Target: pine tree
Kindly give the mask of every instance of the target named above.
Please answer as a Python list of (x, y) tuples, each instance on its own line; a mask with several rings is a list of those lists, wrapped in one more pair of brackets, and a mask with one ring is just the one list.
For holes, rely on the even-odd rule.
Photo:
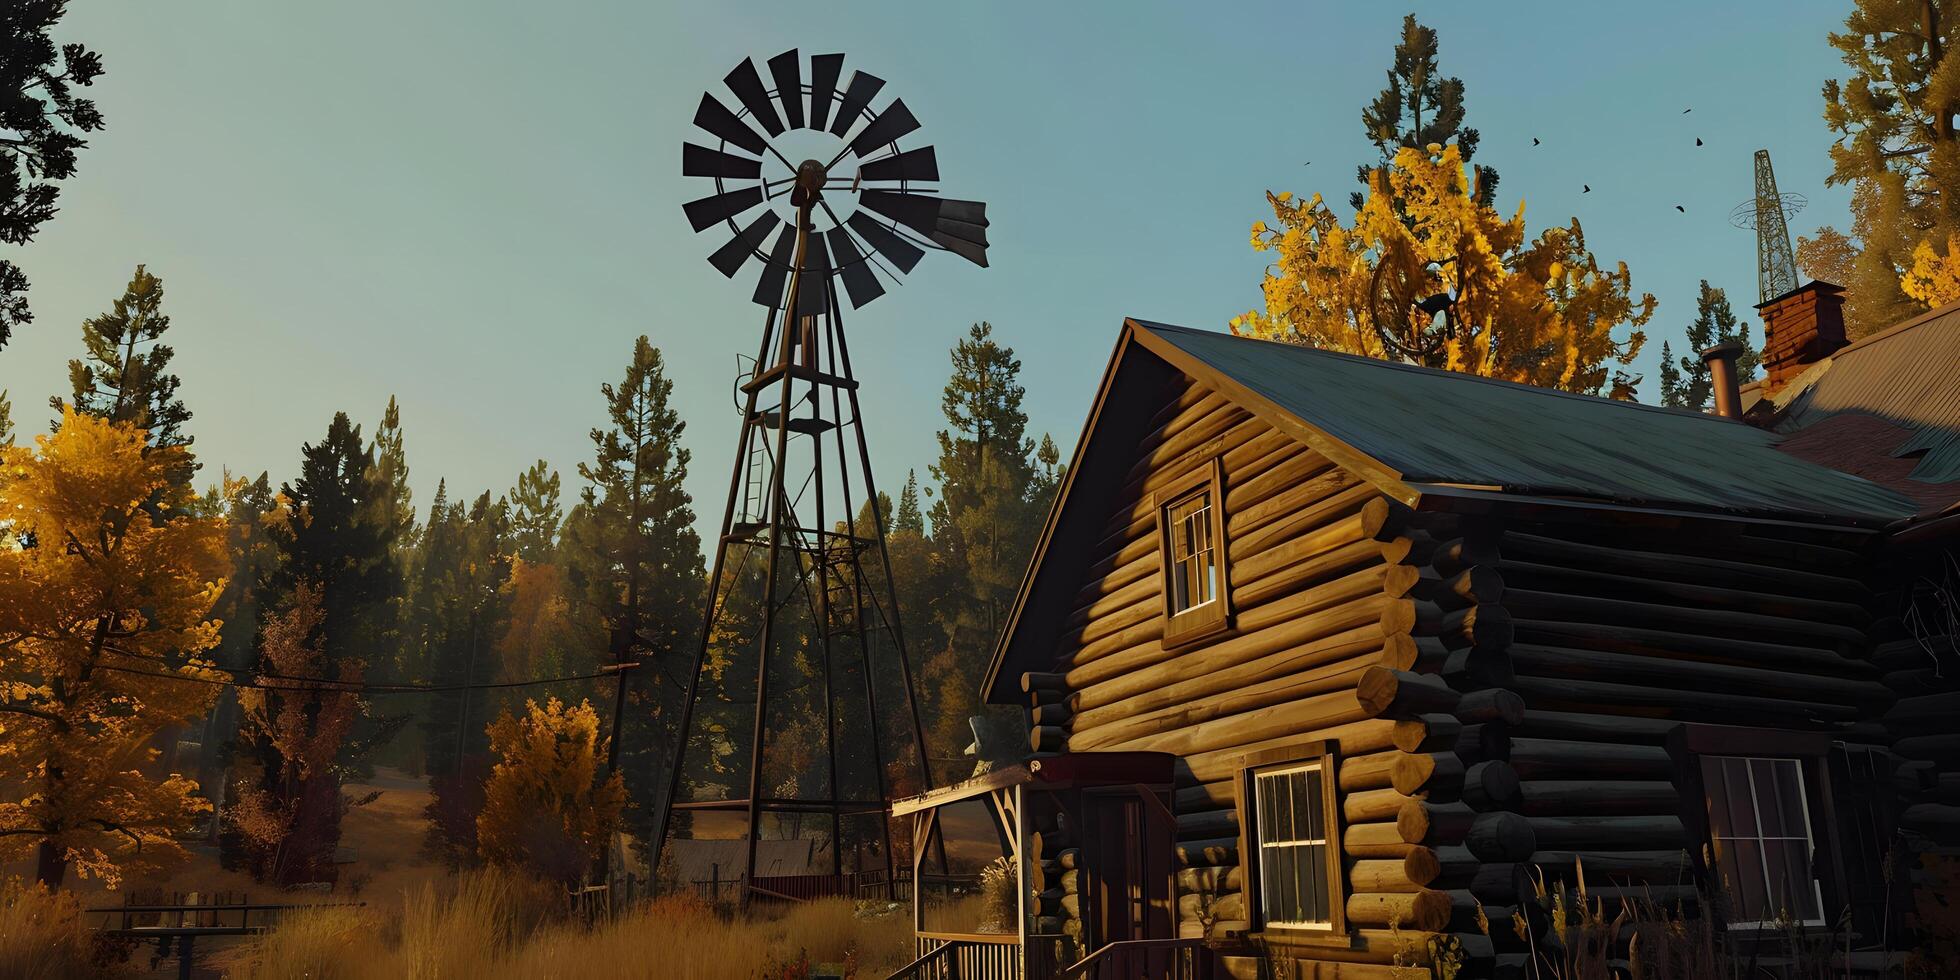
[[(1420, 25), (1412, 13), (1404, 17), (1402, 36), (1394, 50), (1393, 66), (1387, 72), (1387, 85), (1361, 113), (1365, 136), (1381, 153), (1379, 164), (1357, 167), (1357, 180), (1365, 189), (1378, 172), (1385, 173), (1400, 148), (1420, 148), (1454, 142), (1461, 146), (1463, 162), (1471, 163), (1481, 135), (1475, 128), (1464, 128), (1463, 82), (1457, 77), (1441, 78), (1437, 60), (1439, 45), (1436, 30)], [(1474, 165), (1472, 199), (1480, 205), (1491, 206), (1499, 179), (1497, 173), (1487, 166)], [(1358, 191), (1349, 198), (1352, 208), (1360, 211), (1367, 195)]]
[(608, 424), (591, 430), (594, 458), (578, 467), (587, 484), (563, 534), (568, 574), (590, 620), (603, 628), (610, 661), (643, 663), (642, 669), (622, 675), (628, 707), (614, 751), (620, 758), (630, 797), (639, 803), (629, 818), (639, 830), (653, 817), (655, 799), (666, 791), (663, 779), (687, 674), (699, 636), (700, 599), (705, 577), (694, 513), (684, 484), (691, 455), (680, 443), (686, 426), (670, 403), (672, 388), (659, 350), (643, 335), (636, 339), (622, 382), (602, 385)]
[(901, 493), (895, 514), (891, 518), (893, 530), (910, 532), (924, 535), (924, 517), (920, 508), (919, 491), (915, 470), (908, 470), (908, 476)]
[[(41, 225), (56, 213), (59, 190), (55, 183), (75, 174), (77, 152), (87, 145), (79, 134), (101, 129), (104, 119), (92, 100), (78, 97), (75, 89), (90, 86), (102, 71), (100, 56), (78, 43), (56, 45), (49, 35), (66, 11), (66, 0), (18, 0), (0, 5), (0, 96), (0, 129), (7, 133), (0, 141), (0, 243), (19, 246), (31, 241)], [(0, 348), (6, 344), (14, 327), (33, 321), (26, 298), (27, 278), (13, 262), (0, 258)]]
[[(72, 391), (69, 401), (53, 396), (49, 405), (58, 414), (71, 405), (78, 412), (133, 425), (148, 432), (150, 446), (188, 447), (193, 439), (182, 430), (192, 414), (177, 396), (180, 379), (168, 370), (175, 350), (160, 340), (170, 327), (170, 317), (160, 311), (164, 293), (162, 280), (138, 266), (122, 297), (115, 300), (111, 311), (84, 321), (82, 331), (86, 357), (68, 362)], [(187, 454), (179, 459), (184, 471), (175, 475), (180, 482), (189, 482), (197, 464)]]
[(1825, 122), (1838, 137), (1831, 149), (1833, 169), (1827, 184), (1854, 186), (1851, 235), (1856, 253), (1845, 285), (1856, 307), (1846, 304), (1847, 332), (1855, 338), (1896, 323), (1923, 309), (1904, 294), (1899, 281), (1912, 266), (1914, 248), (1929, 241), (1942, 248), (1950, 235), (1960, 230), (1960, 138), (1953, 119), (1960, 110), (1960, 60), (1951, 60), (1960, 41), (1960, 20), (1943, 0), (1858, 0), (1842, 31), (1829, 36), (1851, 73), (1847, 80), (1827, 79), (1823, 88)]
[(563, 514), (560, 499), (561, 478), (558, 472), (550, 468), (545, 460), (540, 459), (519, 475), (515, 485), (509, 492), (514, 542), (518, 556), (533, 564), (551, 560)]
[(377, 426), (370, 450), (373, 460), (369, 481), (381, 491), (371, 501), (374, 512), (373, 523), (389, 529), (395, 548), (410, 549), (414, 542), (415, 518), (400, 413), (396, 398), (391, 395), (381, 421)]
[[(368, 656), (388, 634), (389, 604), (400, 588), (400, 561), (394, 547), (398, 526), (373, 504), (392, 492), (379, 478), (374, 453), (345, 413), (336, 413), (321, 442), (303, 445), (299, 477), (281, 487), (288, 512), (267, 529), (277, 559), (259, 597), (261, 608), (285, 608), (301, 587), (319, 589), (319, 658), (321, 675), (330, 679), (359, 677)], [(341, 804), (338, 767), (298, 802), (309, 810), (293, 818), (309, 830), (288, 845), (301, 851), (282, 860), (282, 866), (317, 870), (331, 869), (331, 851), (338, 843)], [(293, 761), (282, 758), (271, 743), (260, 741), (252, 760), (261, 791), (274, 792)], [(405, 719), (355, 740), (345, 748), (343, 761), (364, 759), (367, 748), (389, 736)], [(261, 673), (271, 666), (260, 649)]]
[(940, 678), (940, 683), (921, 692), (930, 708), (933, 750), (938, 758), (955, 758), (969, 739), (965, 720), (981, 710), (969, 680), (980, 675), (1032, 549), (1039, 522), (1033, 442), (1026, 435), (1027, 416), (1021, 406), (1024, 391), (1017, 378), (1021, 366), (1012, 349), (993, 339), (990, 323), (976, 323), (952, 351), (952, 371), (941, 404), (949, 427), (938, 434), (941, 455), (929, 470), (940, 486), (932, 510), (932, 549), (944, 567), (946, 591), (928, 601), (942, 645), (928, 654), (922, 676)]
[(1666, 407), (1682, 407), (1681, 371), (1673, 356), (1670, 342), (1664, 341), (1662, 346), (1659, 373), (1660, 404)]
[[(1689, 355), (1680, 356), (1675, 369), (1674, 400), (1667, 400), (1666, 368), (1663, 369), (1663, 404), (1672, 407), (1685, 407), (1697, 411), (1705, 411), (1711, 399), (1712, 385), (1709, 368), (1699, 355), (1700, 351), (1720, 343), (1734, 341), (1742, 344), (1743, 352), (1737, 359), (1737, 381), (1742, 383), (1754, 380), (1758, 369), (1758, 356), (1750, 342), (1747, 324), (1740, 321), (1731, 306), (1723, 289), (1712, 287), (1702, 279), (1697, 300), (1697, 318), (1687, 329)], [(1664, 343), (1663, 359), (1670, 357), (1671, 352)]]

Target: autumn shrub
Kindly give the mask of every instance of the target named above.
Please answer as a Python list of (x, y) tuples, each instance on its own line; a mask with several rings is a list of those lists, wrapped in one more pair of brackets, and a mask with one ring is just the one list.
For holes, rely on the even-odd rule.
[(762, 911), (746, 917), (725, 915), (698, 897), (667, 897), (651, 902), (594, 929), (561, 928), (547, 931), (521, 950), (498, 976), (520, 977), (601, 975), (628, 978), (687, 978), (691, 980), (746, 980), (802, 976), (799, 970), (818, 965), (846, 965), (847, 975), (866, 980), (883, 977), (910, 960), (911, 927), (902, 907), (860, 909), (847, 899), (820, 899), (775, 912)]
[(492, 868), (468, 873), (440, 885), (431, 881), (406, 897), (397, 957), (400, 975), (437, 980), (451, 977), (476, 979), (490, 976), (495, 965), (523, 945), (564, 910), (564, 893), (554, 884)]
[(20, 980), (62, 980), (90, 976), (93, 972), (89, 936), (82, 921), (80, 907), (72, 893), (53, 892), (12, 878), (0, 886), (0, 976)]
[(489, 863), (526, 869), (550, 879), (573, 884), (583, 878), (611, 837), (626, 799), (622, 777), (604, 772), (608, 740), (599, 737), (597, 713), (587, 701), (569, 707), (554, 697), (542, 706), (528, 700), (523, 717), (502, 714), (489, 728), (492, 750), (500, 757), (484, 787), (484, 807), (476, 822), (479, 854)]

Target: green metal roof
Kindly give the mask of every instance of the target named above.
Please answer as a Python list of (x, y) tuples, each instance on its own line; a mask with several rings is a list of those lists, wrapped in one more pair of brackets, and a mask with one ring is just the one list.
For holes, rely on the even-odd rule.
[(1909, 478), (1931, 484), (1960, 481), (1960, 303), (1936, 310), (1854, 343), (1833, 354), (1827, 368), (1793, 400), (1774, 428), (1788, 434), (1842, 414), (1863, 414), (1883, 419), (1910, 431), (1910, 437), (1890, 453), (1897, 458), (1919, 457)]
[(1151, 344), (1174, 363), (1186, 356), (1274, 407), (1385, 468), (1416, 493), (1455, 488), (1650, 507), (1881, 524), (1911, 517), (1918, 507), (1905, 496), (1871, 482), (1787, 455), (1772, 447), (1778, 436), (1742, 423), (1700, 413), (1622, 402), (1373, 359), (1150, 322), (1132, 321), (1138, 329), (1170, 345)]

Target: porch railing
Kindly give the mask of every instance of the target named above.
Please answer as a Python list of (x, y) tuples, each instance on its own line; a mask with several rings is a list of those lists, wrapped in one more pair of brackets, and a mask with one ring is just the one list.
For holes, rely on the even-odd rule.
[(943, 940), (941, 944), (890, 975), (886, 980), (1023, 980), (1020, 959), (1021, 949), (1018, 944), (967, 940)]
[(1117, 941), (1103, 946), (1079, 961), (1060, 970), (1054, 980), (1211, 980), (1214, 967), (1212, 950), (1197, 938)]

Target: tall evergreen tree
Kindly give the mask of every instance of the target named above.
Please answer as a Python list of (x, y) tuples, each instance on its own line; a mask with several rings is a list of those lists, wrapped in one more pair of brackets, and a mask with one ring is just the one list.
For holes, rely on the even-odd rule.
[(560, 500), (561, 480), (559, 473), (551, 468), (545, 460), (540, 459), (518, 476), (515, 486), (509, 492), (513, 539), (517, 555), (528, 562), (537, 563), (550, 560), (563, 517)]
[[(1742, 345), (1744, 351), (1737, 361), (1737, 380), (1744, 383), (1755, 379), (1758, 369), (1758, 355), (1750, 341), (1748, 326), (1736, 316), (1723, 289), (1712, 287), (1702, 279), (1697, 300), (1697, 318), (1687, 327), (1688, 348), (1691, 353), (1680, 357), (1674, 372), (1676, 379), (1670, 400), (1664, 364), (1662, 403), (1670, 407), (1683, 407), (1705, 412), (1711, 399), (1712, 387), (1709, 369), (1699, 356), (1700, 351), (1719, 343), (1735, 341)], [(1664, 344), (1663, 359), (1672, 353)]]
[(1682, 406), (1681, 371), (1672, 353), (1670, 342), (1664, 341), (1662, 346), (1660, 365), (1658, 373), (1661, 405), (1669, 407), (1678, 407)]
[(610, 660), (643, 664), (620, 681), (628, 708), (613, 746), (634, 804), (627, 822), (643, 832), (665, 787), (663, 777), (698, 632), (704, 569), (690, 498), (684, 486), (690, 454), (680, 443), (686, 425), (670, 403), (672, 387), (659, 352), (644, 335), (636, 339), (622, 382), (602, 385), (608, 424), (591, 430), (594, 458), (578, 466), (586, 485), (563, 534), (568, 574), (590, 620), (602, 627)]
[(924, 517), (920, 506), (919, 491), (915, 470), (908, 470), (908, 476), (901, 492), (896, 512), (890, 519), (894, 531), (905, 531), (924, 535)]
[[(1441, 77), (1437, 59), (1439, 44), (1436, 30), (1420, 25), (1412, 13), (1404, 18), (1401, 40), (1395, 46), (1392, 66), (1387, 72), (1387, 85), (1362, 112), (1364, 135), (1381, 153), (1380, 163), (1357, 167), (1357, 181), (1366, 188), (1375, 172), (1386, 172), (1399, 149), (1455, 142), (1460, 146), (1464, 163), (1470, 164), (1481, 136), (1476, 129), (1464, 127), (1463, 81), (1455, 77)], [(1472, 164), (1474, 183), (1471, 197), (1480, 205), (1492, 206), (1499, 176), (1492, 168)], [(1349, 199), (1353, 209), (1360, 210), (1367, 196), (1357, 191)]]
[(942, 646), (928, 654), (922, 676), (940, 679), (921, 692), (930, 709), (932, 749), (937, 758), (955, 758), (969, 739), (966, 718), (981, 711), (971, 679), (980, 675), (1028, 559), (1038, 527), (1035, 445), (1026, 435), (1027, 417), (1021, 404), (1025, 389), (1017, 382), (1020, 363), (1012, 349), (994, 340), (990, 323), (976, 323), (951, 352), (953, 370), (941, 403), (949, 427), (938, 434), (940, 457), (929, 470), (940, 486), (932, 508), (932, 549), (944, 566), (948, 590), (930, 602)]
[(404, 550), (413, 547), (415, 520), (400, 412), (396, 398), (391, 395), (381, 421), (376, 427), (373, 442), (370, 448), (373, 458), (370, 480), (380, 491), (371, 499), (375, 523), (389, 529), (395, 548)]
[[(79, 97), (75, 89), (89, 86), (103, 72), (99, 55), (76, 42), (57, 46), (49, 35), (66, 11), (66, 0), (16, 0), (0, 5), (0, 129), (7, 134), (0, 142), (0, 243), (19, 246), (31, 241), (41, 225), (56, 213), (59, 190), (55, 183), (74, 176), (77, 152), (87, 145), (79, 134), (100, 130), (104, 119), (92, 100)], [(25, 293), (29, 285), (23, 272), (11, 261), (0, 258), (0, 348), (6, 344), (14, 327), (33, 321)]]
[[(78, 412), (137, 426), (147, 431), (152, 447), (190, 446), (192, 438), (182, 430), (192, 414), (177, 395), (181, 380), (168, 370), (175, 351), (161, 340), (170, 326), (170, 317), (162, 312), (163, 282), (139, 264), (123, 295), (115, 301), (110, 312), (85, 320), (82, 327), (85, 358), (69, 360), (71, 398), (51, 397), (50, 406), (58, 416), (70, 404)], [(179, 480), (187, 483), (193, 474), (195, 464), (186, 457)]]

